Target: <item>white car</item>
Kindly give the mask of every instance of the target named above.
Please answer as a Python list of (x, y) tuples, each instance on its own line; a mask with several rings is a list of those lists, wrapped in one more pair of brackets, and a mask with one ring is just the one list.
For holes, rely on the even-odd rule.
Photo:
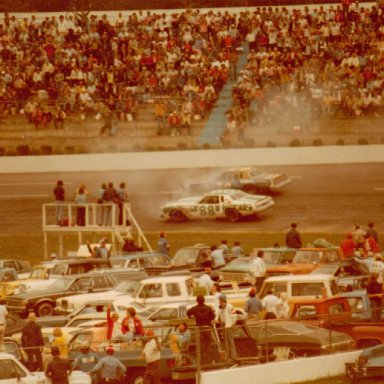
[(255, 215), (273, 206), (274, 202), (270, 196), (256, 195), (252, 195), (239, 190), (229, 189), (221, 189), (219, 190), (214, 190), (202, 196), (183, 198), (177, 201), (165, 204), (161, 209), (162, 212), (161, 217), (175, 222), (181, 222), (190, 219), (208, 219), (225, 218), (232, 222), (238, 221), (241, 217)]
[[(43, 372), (31, 372), (14, 357), (13, 355), (5, 353), (0, 353), (0, 384), (50, 384), (51, 380), (47, 378)], [(91, 384), (91, 377), (87, 373), (80, 371), (73, 371), (69, 377), (69, 384)]]

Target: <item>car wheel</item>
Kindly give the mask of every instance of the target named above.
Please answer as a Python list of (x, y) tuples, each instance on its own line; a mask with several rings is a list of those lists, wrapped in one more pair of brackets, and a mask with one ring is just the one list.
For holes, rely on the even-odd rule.
[(227, 209), (225, 212), (226, 218), (231, 222), (236, 222), (240, 219), (241, 215), (237, 210), (230, 208), (232, 209)]
[(36, 316), (41, 317), (48, 316), (52, 316), (54, 312), (54, 308), (52, 304), (48, 302), (44, 302), (42, 303), (41, 303), (37, 306), (35, 311), (36, 315)]
[(184, 213), (179, 210), (172, 210), (169, 215), (171, 220), (171, 221), (178, 222), (182, 222), (187, 220), (187, 218)]
[(262, 190), (258, 187), (254, 185), (250, 184), (246, 185), (245, 184), (242, 188), (243, 191), (250, 194), (254, 194), (255, 195), (260, 193), (261, 191)]
[(144, 382), (144, 370), (137, 370), (131, 371), (128, 369), (126, 377), (126, 384), (143, 384)]

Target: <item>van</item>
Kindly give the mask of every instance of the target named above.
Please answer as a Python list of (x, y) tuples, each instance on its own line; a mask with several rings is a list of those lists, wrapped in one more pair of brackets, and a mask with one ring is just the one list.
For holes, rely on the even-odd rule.
[(279, 297), (281, 292), (287, 292), (288, 301), (291, 302), (301, 298), (331, 297), (339, 293), (339, 291), (335, 277), (327, 274), (316, 274), (314, 275), (310, 274), (308, 275), (291, 275), (275, 276), (269, 277), (264, 281), (259, 293), (258, 296), (261, 299), (266, 296), (268, 291), (272, 290), (275, 295)]

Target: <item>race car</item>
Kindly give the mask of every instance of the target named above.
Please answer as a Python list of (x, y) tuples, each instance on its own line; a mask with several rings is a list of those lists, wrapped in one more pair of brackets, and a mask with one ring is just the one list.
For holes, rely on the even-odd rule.
[(188, 183), (184, 186), (184, 189), (188, 189), (193, 193), (200, 193), (210, 189), (219, 188), (238, 189), (251, 194), (274, 194), (280, 192), (286, 186), (291, 183), (291, 179), (284, 174), (280, 173), (273, 173), (263, 172), (254, 167), (240, 167), (238, 168), (231, 168), (221, 174), (215, 181), (211, 180)]
[(269, 208), (274, 205), (273, 199), (269, 196), (253, 195), (234, 189), (221, 189), (211, 191), (203, 196), (183, 198), (177, 201), (165, 204), (161, 209), (162, 212), (161, 217), (174, 222), (180, 222), (192, 219), (208, 219), (225, 218), (232, 222), (239, 221), (241, 217), (254, 215)]

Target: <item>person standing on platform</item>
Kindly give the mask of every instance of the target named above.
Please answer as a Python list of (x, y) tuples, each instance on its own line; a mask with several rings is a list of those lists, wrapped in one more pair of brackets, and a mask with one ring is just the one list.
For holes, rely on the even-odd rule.
[(54, 189), (53, 193), (55, 197), (56, 211), (56, 224), (58, 225), (62, 225), (63, 223), (63, 204), (65, 199), (65, 195), (64, 184), (62, 180), (58, 180)]

